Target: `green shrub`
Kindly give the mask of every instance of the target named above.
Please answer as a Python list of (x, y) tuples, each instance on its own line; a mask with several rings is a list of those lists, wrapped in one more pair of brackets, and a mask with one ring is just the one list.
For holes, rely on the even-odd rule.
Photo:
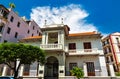
[(116, 76), (120, 76), (120, 72), (116, 72), (115, 74)]
[(77, 67), (75, 67), (71, 70), (70, 71), (72, 75), (77, 77), (79, 79), (83, 77), (84, 75), (84, 73), (82, 69)]

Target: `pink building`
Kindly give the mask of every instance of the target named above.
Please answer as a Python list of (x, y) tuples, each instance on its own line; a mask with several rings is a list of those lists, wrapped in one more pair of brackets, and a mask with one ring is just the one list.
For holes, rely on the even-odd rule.
[(115, 73), (116, 72), (120, 72), (120, 33), (118, 32), (114, 33), (113, 33), (109, 35), (102, 39), (104, 53), (105, 55), (106, 61), (108, 72), (110, 72), (109, 68), (109, 64), (112, 64), (114, 68)]
[(2, 5), (0, 5), (0, 42), (17, 42), (19, 39), (31, 36), (39, 36), (41, 34), (40, 27), (34, 22), (36, 21), (31, 20), (27, 20), (24, 18), (19, 17), (17, 13), (15, 13), (11, 8), (10, 10), (6, 8)]
[[(27, 20), (24, 18), (19, 17), (18, 14), (17, 14), (12, 10), (10, 8), (10, 10), (5, 7), (4, 6), (0, 4), (0, 42), (17, 42), (18, 40), (26, 37), (37, 36), (41, 35), (41, 31), (39, 26), (34, 22), (36, 21), (31, 20)], [(3, 71), (3, 65), (4, 64), (0, 65), (0, 73), (4, 72)], [(10, 75), (10, 71), (9, 73), (6, 73), (6, 75)], [(9, 72), (9, 67), (8, 70)]]

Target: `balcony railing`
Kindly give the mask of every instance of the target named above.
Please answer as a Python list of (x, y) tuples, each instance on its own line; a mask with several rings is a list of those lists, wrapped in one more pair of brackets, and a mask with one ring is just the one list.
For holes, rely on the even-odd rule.
[(85, 55), (85, 54), (87, 55), (90, 54), (88, 55), (93, 54), (103, 54), (103, 50), (93, 49), (78, 49), (74, 50), (68, 50), (69, 55)]
[(40, 47), (41, 48), (45, 50), (63, 50), (63, 48), (62, 44), (41, 44)]

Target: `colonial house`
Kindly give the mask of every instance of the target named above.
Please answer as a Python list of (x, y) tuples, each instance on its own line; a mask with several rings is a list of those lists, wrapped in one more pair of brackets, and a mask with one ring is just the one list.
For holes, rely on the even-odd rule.
[(109, 74), (110, 72), (109, 67), (108, 63), (109, 65), (111, 63), (113, 66), (115, 72), (120, 72), (120, 33), (118, 32), (114, 33), (113, 33), (107, 36), (102, 39), (103, 48), (105, 56), (107, 67)]
[(56, 24), (52, 25), (45, 25), (42, 29), (41, 27), (42, 35), (40, 36), (36, 36), (24, 38), (18, 42), (25, 43), (37, 46), (46, 51), (46, 61), (45, 65), (42, 65), (36, 62), (28, 66), (28, 65), (21, 66), (23, 70), (20, 71), (20, 76), (37, 76), (42, 77), (48, 79), (55, 77), (58, 78), (69, 76), (71, 75), (70, 70), (74, 67), (76, 66), (82, 68), (84, 72), (84, 76), (108, 76), (105, 60), (104, 54), (102, 49), (101, 36), (102, 38), (101, 34), (95, 31), (91, 32), (75, 33), (73, 33), (69, 34), (70, 29), (67, 25), (61, 24)]

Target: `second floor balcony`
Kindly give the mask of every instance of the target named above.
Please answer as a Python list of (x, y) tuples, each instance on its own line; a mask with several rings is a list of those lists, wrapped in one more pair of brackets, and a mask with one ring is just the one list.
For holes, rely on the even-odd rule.
[(45, 50), (54, 50), (52, 51), (57, 50), (61, 51), (60, 50), (62, 51), (63, 49), (63, 45), (61, 44), (41, 44), (40, 47), (41, 48)]
[(68, 54), (71, 55), (96, 55), (103, 54), (103, 50), (93, 49), (78, 49), (74, 50), (68, 50)]

